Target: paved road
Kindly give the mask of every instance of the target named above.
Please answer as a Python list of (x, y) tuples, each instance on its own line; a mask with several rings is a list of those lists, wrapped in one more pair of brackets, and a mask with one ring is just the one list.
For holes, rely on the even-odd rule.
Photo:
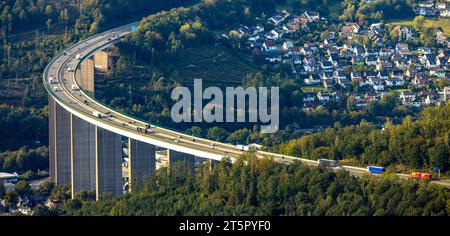
[[(119, 39), (131, 33), (132, 23), (91, 37), (72, 46), (61, 53), (49, 64), (44, 74), (44, 83), (46, 88), (49, 93), (60, 105), (73, 114), (88, 122), (122, 135), (159, 146), (196, 155), (196, 156), (218, 160), (225, 157), (233, 159), (245, 153), (234, 145), (222, 143), (200, 138), (147, 123), (115, 111), (110, 108), (103, 105), (80, 90), (75, 78), (74, 68), (77, 68), (80, 62), (76, 57), (81, 55), (81, 60), (83, 60), (102, 48), (112, 44)], [(317, 160), (315, 161), (261, 151), (256, 151), (257, 157), (269, 157), (280, 163), (291, 163), (297, 160), (312, 166), (318, 166)], [(361, 168), (349, 166), (341, 166), (352, 174), (357, 176), (367, 173), (366, 168)], [(450, 187), (450, 182), (446, 181), (434, 181), (435, 183)], [(101, 118), (94, 116), (94, 111), (103, 114)], [(54, 83), (50, 83), (50, 78), (53, 78)]]

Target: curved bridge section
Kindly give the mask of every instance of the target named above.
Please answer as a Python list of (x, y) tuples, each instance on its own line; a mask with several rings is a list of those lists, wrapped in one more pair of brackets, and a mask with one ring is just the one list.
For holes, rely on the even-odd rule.
[(155, 173), (155, 148), (165, 148), (169, 164), (186, 159), (193, 165), (194, 157), (203, 158), (217, 161), (225, 157), (233, 158), (243, 153), (233, 146), (195, 137), (171, 130), (153, 125), (117, 112), (101, 104), (88, 94), (94, 94), (94, 68), (108, 69), (108, 54), (103, 51), (112, 45), (121, 38), (131, 33), (134, 23), (96, 35), (74, 45), (57, 55), (47, 67), (44, 73), (44, 85), (49, 94), (50, 173), (51, 177), (57, 184), (72, 184), (72, 194), (82, 190), (96, 191), (98, 197), (104, 193), (119, 195), (122, 191), (121, 159), (122, 155), (122, 137), (128, 138), (129, 164), (128, 173), (133, 187), (139, 187), (139, 182)]
[[(84, 190), (96, 192), (97, 198), (106, 193), (117, 196), (123, 193), (122, 164), (122, 150), (125, 145), (128, 149), (128, 174), (131, 189), (136, 189), (142, 186), (143, 180), (155, 174), (155, 150), (160, 149), (166, 149), (165, 154), (170, 166), (179, 161), (186, 161), (193, 169), (195, 157), (217, 161), (226, 157), (232, 160), (244, 152), (233, 145), (216, 142), (196, 137), (151, 124), (115, 111), (97, 101), (89, 95), (94, 93), (94, 69), (108, 69), (108, 54), (105, 50), (123, 37), (131, 33), (136, 23), (132, 23), (88, 38), (68, 48), (56, 56), (49, 64), (45, 70), (43, 77), (45, 87), (49, 94), (50, 177), (58, 184), (70, 184), (72, 189), (72, 196), (77, 192)], [(258, 157), (269, 157), (279, 162), (288, 163), (298, 160), (310, 165), (317, 165), (316, 161), (307, 160), (259, 151), (255, 151)], [(356, 175), (360, 175), (366, 172), (363, 168), (345, 166), (344, 168)], [(123, 142), (125, 137), (128, 142)]]

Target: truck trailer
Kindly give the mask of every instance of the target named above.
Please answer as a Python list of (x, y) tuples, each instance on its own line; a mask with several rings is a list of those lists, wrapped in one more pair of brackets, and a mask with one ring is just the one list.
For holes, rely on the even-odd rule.
[(248, 146), (244, 145), (236, 145), (236, 150), (243, 151), (249, 151), (250, 149)]
[(96, 111), (94, 111), (93, 113), (93, 117), (94, 116), (98, 118), (102, 118), (102, 114)]
[(339, 167), (339, 163), (335, 160), (323, 159), (318, 159), (318, 161), (317, 161), (319, 166), (331, 167), (331, 168), (335, 167)]
[(368, 172), (376, 174), (380, 174), (385, 172), (385, 168), (383, 167), (372, 166), (368, 166), (367, 169)]

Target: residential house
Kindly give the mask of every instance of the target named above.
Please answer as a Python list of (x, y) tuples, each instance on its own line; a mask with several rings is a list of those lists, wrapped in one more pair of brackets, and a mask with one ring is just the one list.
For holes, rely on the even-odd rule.
[(432, 54), (425, 54), (423, 58), (424, 63), (427, 68), (429, 69), (434, 68), (438, 66), (436, 56)]
[(315, 22), (320, 20), (320, 16), (319, 12), (313, 11), (306, 11), (302, 14), (308, 19), (309, 22)]
[(367, 56), (365, 60), (365, 64), (369, 66), (376, 66), (378, 62), (377, 61), (377, 57), (373, 56)]
[(332, 72), (322, 72), (322, 80), (333, 80), (334, 78), (334, 76)]
[(365, 45), (364, 44), (365, 52), (365, 56), (378, 56), (379, 53), (378, 52), (375, 48), (369, 47)]
[(430, 69), (429, 73), (431, 77), (432, 76), (441, 77), (446, 77), (446, 73), (445, 70), (441, 69), (443, 68), (437, 67), (435, 68)]
[(437, 15), (437, 10), (434, 8), (424, 8), (420, 7), (415, 10), (416, 15), (420, 15), (425, 16), (433, 17)]
[(325, 79), (324, 81), (323, 79), (323, 84), (326, 89), (333, 89), (335, 86), (335, 81), (331, 79)]
[(428, 85), (429, 81), (427, 77), (424, 73), (416, 73), (413, 80), (412, 79), (412, 84), (416, 86), (418, 86), (420, 87)]
[(321, 79), (319, 75), (315, 74), (311, 74), (308, 78), (305, 79), (305, 84), (308, 85), (316, 85), (321, 83)]
[(367, 80), (372, 79), (377, 77), (377, 74), (375, 72), (371, 71), (365, 71), (365, 77)]
[(314, 60), (307, 63), (303, 65), (303, 66), (305, 70), (306, 71), (310, 73), (315, 73), (319, 72), (320, 69), (318, 65), (315, 61), (316, 60)]
[(438, 2), (435, 4), (435, 8), (439, 10), (445, 10), (446, 8), (446, 3), (444, 2)]
[(309, 102), (314, 102), (316, 99), (316, 97), (314, 93), (304, 93), (303, 96), (303, 101), (304, 103)]
[(328, 93), (329, 92), (318, 92), (317, 95), (318, 100), (323, 103), (327, 103), (330, 99), (330, 97)]
[(446, 101), (450, 101), (450, 86), (448, 87), (444, 87), (442, 94), (443, 94), (443, 100)]
[(276, 12), (273, 16), (268, 19), (268, 22), (275, 25), (276, 26), (282, 23), (289, 15), (290, 14), (286, 11), (281, 11), (283, 12)]
[(286, 51), (291, 50), (289, 49), (294, 48), (294, 45), (292, 41), (285, 41), (282, 46), (282, 49)]
[(390, 75), (391, 78), (395, 78), (404, 79), (403, 71), (402, 71), (395, 70), (391, 72)]
[(313, 54), (313, 50), (309, 47), (302, 47), (300, 51), (301, 55), (306, 56), (311, 56)]
[(364, 97), (365, 101), (367, 102), (374, 101), (378, 101), (380, 98), (379, 94), (378, 94), (374, 92), (366, 92), (366, 93)]
[(375, 78), (368, 80), (367, 84), (371, 85), (374, 90), (377, 91), (384, 91), (385, 89), (384, 85), (383, 80), (382, 80), (379, 78)]
[(358, 84), (359, 86), (363, 86), (364, 84), (364, 80), (362, 76), (361, 72), (351, 72), (350, 77), (351, 77), (351, 81)]
[(265, 40), (263, 44), (263, 47), (264, 51), (269, 52), (273, 52), (277, 50), (277, 45), (275, 41), (273, 40)]
[(417, 49), (417, 53), (418, 52), (422, 54), (430, 54), (432, 53), (430, 48), (424, 47), (420, 47)]
[(381, 48), (379, 52), (379, 56), (382, 57), (389, 57), (394, 51), (393, 49), (384, 47), (385, 48)]
[(403, 101), (408, 101), (414, 98), (415, 98), (415, 94), (414, 94), (409, 91), (402, 91), (400, 94), (400, 99)]
[(394, 78), (389, 78), (385, 81), (386, 85), (386, 86), (391, 87), (404, 86), (405, 84), (405, 80), (401, 78), (393, 77)]
[(410, 53), (409, 47), (408, 44), (402, 43), (400, 43), (396, 45), (395, 51), (401, 55), (405, 55)]
[(439, 96), (438, 95), (433, 93), (430, 93), (425, 96), (425, 97), (422, 101), (423, 104), (427, 106), (433, 106), (437, 105), (439, 100)]
[(424, 1), (420, 1), (418, 4), (419, 7), (424, 8), (430, 8), (434, 7), (434, 1), (432, 0), (426, 0)]
[(377, 77), (383, 80), (385, 80), (389, 78), (389, 73), (385, 70), (381, 70), (383, 71), (379, 71)]
[(340, 71), (336, 70), (335, 72), (334, 70), (333, 76), (336, 80), (341, 79), (346, 79), (347, 77), (347, 75), (342, 71)]
[(413, 40), (414, 38), (414, 34), (410, 28), (406, 26), (402, 26), (398, 25), (394, 27), (393, 31), (397, 33), (399, 40)]
[(273, 30), (269, 31), (271, 32), (266, 33), (266, 38), (272, 40), (277, 40), (283, 37), (284, 33), (280, 30), (279, 29), (275, 29)]
[(294, 65), (300, 65), (302, 63), (302, 59), (300, 55), (296, 54), (291, 54), (291, 58), (293, 61)]
[(445, 18), (450, 17), (450, 8), (442, 10), (441, 9), (440, 14), (441, 17), (447, 17)]
[(350, 84), (350, 80), (346, 78), (339, 78), (338, 77), (337, 82), (342, 88), (348, 88)]
[(362, 65), (360, 66), (364, 65), (365, 61), (365, 60), (364, 56), (353, 56), (351, 60), (352, 64), (355, 65)]
[(334, 67), (333, 68), (333, 64), (329, 61), (321, 61), (320, 64), (322, 70), (325, 71), (332, 71)]
[(337, 71), (338, 70), (342, 70), (349, 69), (351, 67), (351, 63), (349, 61), (345, 60), (338, 60), (338, 61), (334, 63), (334, 65)]

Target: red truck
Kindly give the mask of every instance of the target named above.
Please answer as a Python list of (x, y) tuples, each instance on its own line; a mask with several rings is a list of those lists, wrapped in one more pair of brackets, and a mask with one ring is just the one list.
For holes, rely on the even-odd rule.
[(411, 172), (410, 174), (410, 178), (417, 179), (431, 179), (432, 177), (432, 175), (428, 173), (415, 172)]

